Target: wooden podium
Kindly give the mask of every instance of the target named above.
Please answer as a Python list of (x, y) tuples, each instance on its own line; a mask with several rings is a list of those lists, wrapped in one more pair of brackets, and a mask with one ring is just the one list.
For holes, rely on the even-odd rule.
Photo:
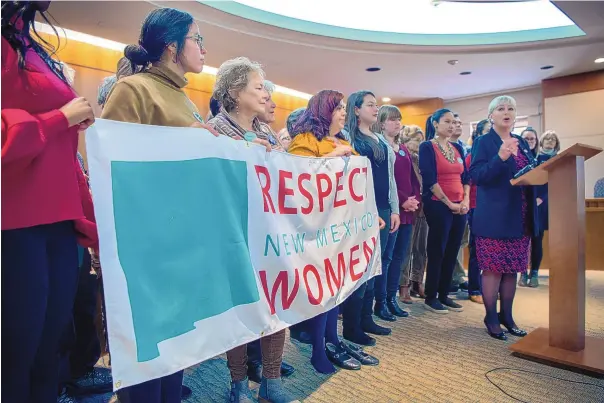
[(575, 144), (561, 153), (520, 177), (511, 181), (512, 185), (539, 185), (548, 183), (550, 276), (549, 281), (550, 327), (536, 329), (516, 343), (510, 346), (510, 350), (519, 354), (597, 373), (604, 374), (604, 339), (585, 336), (585, 194), (584, 161), (602, 152), (601, 148), (580, 144)]

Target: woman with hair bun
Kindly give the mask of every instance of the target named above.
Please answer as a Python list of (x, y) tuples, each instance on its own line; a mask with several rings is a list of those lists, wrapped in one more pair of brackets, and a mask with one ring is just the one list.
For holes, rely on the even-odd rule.
[[(138, 45), (127, 45), (124, 53), (131, 66), (123, 60), (119, 62), (117, 75), (119, 80), (108, 96), (101, 118), (119, 121), (142, 124), (175, 127), (199, 127), (214, 131), (204, 124), (197, 107), (186, 95), (182, 89), (187, 85), (186, 73), (200, 73), (203, 69), (206, 50), (203, 46), (203, 40), (199, 33), (199, 28), (190, 14), (176, 9), (168, 8), (152, 10), (143, 23)], [(183, 370), (174, 374), (120, 390), (118, 396), (121, 403), (176, 403), (181, 401)]]

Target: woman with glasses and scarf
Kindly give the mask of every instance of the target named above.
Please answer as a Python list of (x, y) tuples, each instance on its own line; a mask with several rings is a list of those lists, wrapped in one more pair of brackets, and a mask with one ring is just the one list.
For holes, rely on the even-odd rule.
[[(259, 117), (266, 113), (266, 104), (269, 97), (265, 85), (264, 72), (259, 64), (244, 57), (240, 57), (224, 62), (218, 69), (213, 95), (220, 105), (220, 111), (208, 123), (220, 134), (236, 140), (245, 140), (266, 146), (267, 152), (271, 150), (267, 133), (264, 131)], [(285, 403), (296, 402), (284, 388), (281, 379), (281, 368), (285, 337), (285, 329), (261, 338), (262, 374), (259, 396), (259, 400), (266, 403)], [(231, 378), (230, 402), (247, 403), (254, 401), (249, 387), (247, 345), (243, 344), (227, 352), (227, 357)]]

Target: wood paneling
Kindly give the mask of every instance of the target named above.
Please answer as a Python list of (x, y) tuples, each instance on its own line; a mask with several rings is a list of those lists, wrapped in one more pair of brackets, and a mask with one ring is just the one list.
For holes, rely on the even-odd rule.
[(543, 98), (548, 98), (597, 90), (604, 89), (604, 70), (597, 71), (579, 74), (556, 78), (548, 79), (542, 81), (542, 90)]
[(405, 125), (419, 125), (424, 131), (427, 118), (438, 109), (443, 108), (444, 102), (441, 98), (432, 98), (425, 100), (397, 105), (401, 112), (402, 116), (402, 123)]
[[(61, 60), (75, 70), (74, 87), (77, 93), (86, 98), (92, 104), (96, 117), (100, 116), (101, 109), (97, 102), (98, 88), (103, 79), (115, 73), (118, 61), (123, 56), (123, 52), (107, 49), (89, 44), (62, 38), (57, 56)], [(187, 95), (200, 111), (202, 117), (206, 117), (209, 111), (209, 102), (215, 81), (215, 76), (207, 73), (187, 75), (188, 84), (184, 90)], [(277, 105), (277, 109), (275, 113), (276, 120), (271, 126), (276, 133), (283, 128), (290, 112), (300, 107), (306, 106), (308, 101), (304, 99), (281, 93), (273, 93), (273, 99)], [(84, 138), (85, 134), (81, 133), (78, 148), (84, 159), (87, 168), (87, 161)], [(39, 34), (53, 46), (57, 46), (56, 37), (45, 34)]]

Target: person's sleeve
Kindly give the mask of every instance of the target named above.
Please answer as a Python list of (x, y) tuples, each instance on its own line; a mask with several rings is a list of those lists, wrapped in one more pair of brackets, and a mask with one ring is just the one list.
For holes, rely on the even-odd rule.
[(319, 157), (318, 153), (318, 149), (315, 144), (310, 142), (307, 135), (299, 134), (294, 139), (290, 145), (288, 149), (288, 153), (300, 156), (315, 157)]
[(77, 161), (74, 161), (74, 167), (76, 170), (82, 207), (84, 214), (84, 219), (75, 220), (75, 227), (77, 234), (78, 242), (81, 246), (94, 249), (98, 251), (98, 236), (91, 193), (84, 174)]
[(468, 153), (465, 159), (465, 165), (467, 172), (467, 173), (469, 180), (468, 184), (473, 186), (473, 182), (469, 174), (469, 168), (471, 164), (471, 153)]
[(389, 172), (390, 199), (389, 201), (392, 214), (400, 214), (398, 191), (395, 176), (395, 171), (394, 167), (396, 158), (392, 149), (388, 145), (387, 150), (388, 150), (389, 168), (388, 172)]
[(463, 171), (461, 175), (461, 180), (463, 185), (469, 185), (470, 183), (470, 178), (466, 161), (467, 156), (466, 158), (465, 156), (463, 146), (455, 144), (456, 148), (457, 147), (459, 152), (462, 159)]
[(107, 101), (102, 111), (101, 118), (110, 120), (143, 124), (148, 124), (146, 117), (147, 113), (144, 109), (142, 96), (138, 92), (134, 86), (127, 82), (123, 81), (119, 81), (114, 87), (108, 96)]
[(476, 144), (472, 150), (472, 161), (470, 167), (470, 175), (472, 182), (478, 186), (488, 185), (499, 180), (502, 175), (508, 176), (510, 174), (510, 170), (506, 162), (501, 159), (497, 153), (489, 156), (487, 148), (483, 141), (485, 137), (480, 137), (476, 139)]
[(437, 182), (436, 162), (435, 161), (434, 149), (431, 142), (427, 141), (420, 144), (419, 151), (419, 166), (422, 178), (424, 189), (431, 189)]

